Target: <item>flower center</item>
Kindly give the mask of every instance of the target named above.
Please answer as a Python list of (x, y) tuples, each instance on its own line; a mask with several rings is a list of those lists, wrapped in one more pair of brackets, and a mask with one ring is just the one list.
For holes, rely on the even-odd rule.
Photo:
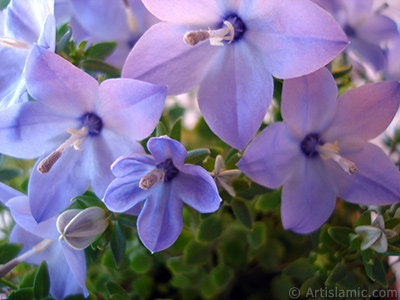
[(50, 155), (45, 158), (38, 164), (37, 169), (40, 173), (44, 174), (49, 172), (53, 166), (61, 156), (68, 148), (72, 147), (76, 150), (83, 150), (79, 146), (83, 141), (87, 135), (93, 136), (97, 135), (101, 132), (103, 125), (101, 119), (96, 115), (92, 113), (88, 113), (81, 118), (83, 127), (79, 129), (72, 129), (68, 128), (66, 131), (72, 135), (54, 151)]
[(28, 49), (30, 48), (28, 44), (9, 37), (0, 37), (0, 45), (4, 46), (4, 47), (20, 49)]
[(157, 165), (155, 169), (150, 172), (143, 177), (141, 179), (139, 183), (139, 187), (145, 190), (147, 190), (153, 186), (157, 185), (160, 181), (162, 183), (171, 181), (178, 173), (179, 172), (173, 164), (172, 159), (168, 159), (163, 162)]
[(321, 140), (319, 135), (314, 133), (306, 136), (301, 143), (301, 149), (304, 154), (309, 157), (316, 157), (318, 154), (317, 147), (318, 145), (322, 145), (323, 143)]
[(240, 40), (245, 32), (246, 31), (246, 27), (242, 20), (236, 15), (234, 14), (232, 14), (226, 17), (226, 21), (230, 22), (232, 25), (234, 29), (234, 36), (233, 40), (234, 42)]
[(347, 24), (348, 25), (345, 25), (343, 29), (345, 33), (347, 36), (348, 37), (354, 37), (356, 36), (356, 32), (355, 31), (351, 26)]

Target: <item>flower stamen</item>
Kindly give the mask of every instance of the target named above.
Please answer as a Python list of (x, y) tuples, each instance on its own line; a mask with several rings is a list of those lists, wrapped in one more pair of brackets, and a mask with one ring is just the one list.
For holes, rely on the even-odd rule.
[(80, 129), (69, 129), (65, 130), (72, 135), (62, 144), (58, 148), (45, 158), (38, 164), (37, 169), (40, 173), (44, 174), (49, 172), (53, 166), (65, 151), (70, 147), (74, 147), (75, 150), (81, 150), (83, 149), (79, 146), (83, 141), (89, 132), (89, 128), (86, 126), (84, 126)]
[(319, 145), (318, 144), (317, 149), (320, 155), (324, 160), (331, 159), (332, 159), (339, 164), (339, 165), (347, 174), (352, 175), (357, 171), (357, 167), (356, 167), (355, 163), (339, 155), (339, 151), (340, 149), (337, 145), (337, 141), (335, 141), (334, 144), (330, 143), (326, 143), (321, 146)]
[(164, 181), (164, 180), (166, 172), (164, 169), (154, 169), (143, 177), (141, 179), (139, 183), (139, 187), (144, 190), (147, 190), (153, 186), (157, 185), (161, 180), (161, 185)]
[(8, 48), (24, 49), (28, 49), (30, 48), (28, 44), (9, 37), (0, 37), (0, 45), (1, 45)]
[(227, 27), (216, 30), (212, 30), (210, 29), (207, 31), (202, 30), (198, 31), (193, 31), (187, 32), (184, 36), (184, 42), (189, 45), (194, 46), (199, 43), (203, 41), (209, 40), (211, 46), (224, 46), (223, 41), (228, 41), (229, 45), (233, 40), (235, 35), (235, 31), (234, 27), (231, 22), (227, 21), (222, 22)]

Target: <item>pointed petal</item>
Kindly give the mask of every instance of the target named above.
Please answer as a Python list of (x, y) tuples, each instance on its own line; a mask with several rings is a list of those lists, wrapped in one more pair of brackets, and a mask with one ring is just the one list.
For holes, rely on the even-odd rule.
[(351, 39), (351, 43), (346, 51), (352, 55), (358, 61), (363, 65), (365, 64), (372, 68), (376, 73), (382, 70), (385, 64), (385, 58), (384, 51), (378, 46), (356, 38)]
[(135, 80), (125, 79), (112, 79), (104, 81), (100, 86), (99, 92), (100, 96), (96, 106), (95, 110), (102, 118), (103, 125), (108, 128), (122, 135), (126, 135), (135, 140), (141, 140), (149, 136), (155, 128), (163, 110), (165, 101), (167, 88), (163, 86), (158, 86)]
[(29, 204), (29, 200), (27, 196), (24, 195), (13, 198), (7, 204), (16, 223), (20, 226), (25, 230), (30, 232), (45, 239), (57, 239), (60, 234), (57, 229), (56, 225), (57, 215), (42, 222), (38, 223), (36, 221), (32, 216)]
[(207, 75), (201, 83), (198, 95), (198, 100), (200, 109), (207, 123), (215, 134), (228, 144), (238, 149), (243, 149), (254, 136), (259, 128), (266, 114), (273, 95), (273, 81), (272, 77), (265, 67), (260, 61), (258, 56), (248, 44), (243, 42), (239, 42), (224, 47), (220, 52), (212, 67), (207, 74)]
[(360, 150), (347, 153), (342, 150), (341, 155), (347, 159), (355, 163), (357, 167), (357, 172), (352, 175), (345, 174), (341, 168), (335, 163), (330, 160), (324, 161), (329, 170), (329, 174), (336, 193), (340, 198), (353, 203), (369, 205), (385, 205), (395, 203), (400, 201), (400, 174), (397, 168), (379, 147), (370, 143), (366, 143), (364, 148)]
[(372, 139), (385, 130), (392, 120), (399, 106), (400, 100), (400, 83), (393, 81), (387, 81), (371, 84), (367, 84), (361, 87), (348, 91), (339, 98), (337, 110), (332, 123), (324, 134), (326, 140), (333, 141), (338, 140), (339, 148), (342, 140), (359, 140), (363, 141)]
[(329, 124), (336, 110), (338, 91), (337, 85), (331, 73), (325, 67), (308, 75), (297, 78), (285, 80), (283, 85), (281, 110), (283, 119), (288, 125), (291, 132), (297, 137), (301, 139), (309, 133), (314, 133), (323, 132)]
[(174, 192), (170, 184), (165, 183), (162, 185), (153, 187), (149, 198), (146, 200), (138, 219), (137, 226), (139, 236), (144, 245), (152, 252), (156, 252), (161, 251), (171, 246), (175, 242), (182, 230), (183, 225), (182, 214), (183, 203), (178, 198), (179, 193)]
[(180, 169), (182, 165), (183, 165), (187, 155), (187, 152), (185, 148), (181, 143), (166, 136), (156, 138), (150, 138), (147, 144), (147, 147), (150, 153), (154, 156), (155, 160), (159, 163), (163, 162), (168, 159), (172, 159), (173, 163), (176, 168)]
[(20, 192), (1, 182), (0, 183), (0, 202), (4, 204), (7, 204), (8, 201), (15, 197), (24, 196), (24, 194)]
[(372, 44), (379, 45), (383, 42), (386, 42), (394, 38), (398, 35), (396, 23), (391, 19), (383, 15), (377, 14), (368, 17), (361, 25), (357, 27), (357, 35), (362, 39)]
[(246, 40), (260, 50), (265, 55), (264, 60), (267, 65), (270, 72), (276, 77), (285, 79), (300, 76), (313, 72), (327, 64), (332, 60), (347, 46), (348, 42), (347, 37), (333, 17), (317, 5), (310, 1), (300, 0), (270, 0), (266, 2), (258, 2), (253, 10), (254, 17), (248, 16), (249, 20), (246, 23), (247, 30), (246, 35)]
[(38, 40), (37, 44), (42, 47), (46, 49), (50, 49), (53, 53), (55, 51), (56, 41), (56, 27), (54, 15), (48, 15), (45, 21)]
[(400, 80), (400, 35), (393, 43), (393, 44), (388, 53), (387, 60), (387, 71), (391, 79), (395, 79)]
[(93, 102), (97, 96), (98, 90), (98, 84), (96, 80), (88, 74), (76, 67), (60, 56), (52, 52), (35, 45), (32, 49), (26, 64), (26, 73), (25, 75), (27, 88), (32, 97), (36, 100), (50, 107), (61, 114), (73, 117), (81, 117), (83, 114), (91, 111), (93, 106)]
[(78, 283), (82, 289), (86, 298), (89, 294), (86, 287), (86, 261), (84, 251), (80, 250), (76, 250), (71, 248), (65, 243), (61, 242), (62, 248), (69, 267), (75, 279)]
[(153, 188), (157, 188), (157, 186), (153, 187), (148, 190), (144, 190), (139, 187), (140, 178), (136, 176), (131, 176), (129, 175), (122, 178), (117, 178), (112, 181), (108, 187), (105, 193), (103, 200), (108, 209), (114, 212), (125, 212), (129, 210), (149, 197), (149, 194), (153, 192)]
[(153, 157), (149, 155), (123, 155), (116, 160), (111, 166), (113, 174), (117, 177), (124, 177), (130, 175), (136, 174), (138, 179), (144, 176), (152, 170), (157, 163)]
[(97, 235), (101, 233), (106, 229), (108, 225), (107, 216), (105, 212), (102, 208), (94, 206), (80, 211), (68, 224), (68, 225), (63, 232), (67, 235), (76, 237), (78, 236), (82, 236)]
[(20, 158), (29, 159), (35, 158), (47, 152), (54, 150), (66, 140), (67, 140), (69, 135), (65, 130), (69, 128), (79, 128), (80, 120), (66, 117), (58, 114), (54, 111), (49, 109), (42, 104), (37, 102), (27, 102), (29, 103), (16, 104), (5, 110), (0, 110), (0, 152), (12, 156)]
[(199, 166), (187, 164), (183, 165), (178, 174), (171, 183), (173, 191), (177, 191), (176, 197), (178, 198), (198, 211), (202, 213), (210, 213), (218, 210), (221, 201), (216, 184), (212, 177), (206, 170)]
[(383, 237), (384, 234), (382, 230), (376, 227), (372, 226), (364, 225), (366, 226), (359, 226), (355, 228), (356, 233), (360, 234), (361, 240), (361, 250), (365, 250), (369, 248), (374, 244), (380, 239), (385, 239), (387, 238)]
[[(74, 197), (83, 194), (89, 186), (88, 170), (89, 166), (82, 160), (83, 152), (70, 148), (64, 153), (48, 173), (44, 174), (39, 173), (36, 169), (38, 164), (43, 158), (39, 158), (34, 167), (28, 186), (28, 193), (30, 200), (30, 205), (32, 214), (35, 219), (40, 222), (59, 214), (64, 209), (71, 204), (70, 200)], [(85, 149), (85, 141), (81, 146)]]
[(201, 25), (210, 26), (222, 21), (225, 16), (221, 14), (218, 5), (219, 1), (201, 0), (193, 1), (189, 0), (142, 0), (147, 9), (154, 15), (161, 20), (176, 24), (187, 25)]
[(382, 234), (381, 238), (374, 244), (371, 247), (371, 249), (375, 250), (377, 252), (381, 253), (385, 253), (387, 251), (388, 247), (387, 239), (386, 238), (384, 234)]
[[(45, 22), (46, 18), (49, 14), (53, 14), (54, 8), (54, 0), (32, 0), (30, 1), (12, 1), (8, 6), (6, 12), (6, 17), (5, 36), (7, 36), (26, 43), (33, 45), (38, 39)], [(55, 33), (55, 27), (54, 29), (54, 35)]]
[(115, 178), (111, 171), (111, 165), (117, 158), (124, 154), (132, 152), (144, 154), (144, 149), (139, 143), (125, 136), (116, 134), (104, 127), (100, 135), (89, 137), (87, 145), (84, 149), (84, 159), (88, 166), (86, 173), (90, 179), (92, 188), (96, 195), (100, 198), (102, 198), (107, 187), (114, 178)]
[(293, 172), (293, 165), (302, 155), (300, 151), (300, 142), (292, 137), (289, 132), (286, 123), (278, 122), (269, 126), (260, 133), (249, 145), (246, 149), (241, 160), (236, 164), (244, 174), (257, 183), (270, 188), (277, 188), (287, 181)]
[[(136, 79), (160, 85), (164, 85), (168, 87), (168, 95), (174, 95), (192, 91), (200, 82), (213, 62), (215, 55), (221, 49), (212, 46), (206, 41), (195, 46), (191, 46), (184, 43), (183, 38), (188, 28), (166, 23), (158, 23), (148, 30), (135, 45), (128, 57), (122, 71), (122, 77)], [(170, 75), (172, 70), (173, 76)]]
[(60, 234), (63, 234), (67, 225), (71, 222), (72, 219), (82, 211), (81, 209), (70, 209), (61, 213), (57, 219), (57, 229)]
[(327, 221), (334, 209), (336, 196), (325, 175), (326, 171), (320, 164), (320, 159), (306, 159), (302, 157), (298, 164), (293, 165), (294, 173), (287, 183), (284, 184), (282, 192), (282, 199), (281, 210), (283, 227), (302, 234), (306, 234), (314, 231)]

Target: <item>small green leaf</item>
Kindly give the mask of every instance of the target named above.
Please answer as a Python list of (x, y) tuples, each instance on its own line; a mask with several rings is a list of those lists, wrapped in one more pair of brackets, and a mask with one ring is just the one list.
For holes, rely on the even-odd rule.
[(130, 266), (135, 272), (139, 274), (143, 274), (149, 272), (153, 266), (153, 259), (151, 255), (147, 251), (143, 253), (139, 252), (138, 252), (133, 255)]
[(231, 206), (231, 207), (233, 211), (236, 218), (246, 227), (250, 229), (251, 229), (253, 225), (251, 215), (245, 200), (236, 197), (232, 199)]
[(1, 169), (0, 172), (0, 181), (3, 181), (10, 180), (19, 176), (22, 175), (23, 171), (19, 169), (13, 169), (7, 168), (9, 169)]
[(188, 154), (185, 160), (185, 163), (196, 164), (201, 162), (208, 157), (211, 153), (212, 152), (208, 149), (203, 148), (201, 149), (197, 149), (189, 151), (188, 150)]
[(182, 117), (179, 117), (175, 122), (172, 127), (171, 131), (170, 138), (176, 140), (180, 142), (181, 140), (181, 130), (182, 126), (181, 125), (182, 121)]
[(156, 137), (159, 137), (164, 135), (168, 135), (168, 132), (164, 124), (163, 123), (159, 121), (157, 124), (156, 129)]
[(394, 228), (398, 225), (400, 224), (400, 218), (396, 217), (397, 218), (393, 218), (386, 220), (385, 221), (385, 228), (389, 229), (393, 229)]
[(273, 211), (279, 208), (281, 201), (281, 190), (274, 191), (274, 192), (262, 195), (258, 198), (255, 207), (256, 209), (264, 212), (268, 212)]
[(222, 225), (220, 220), (215, 217), (211, 216), (202, 221), (198, 229), (197, 238), (201, 241), (211, 242), (220, 236), (222, 232)]
[(193, 240), (188, 243), (188, 245), (184, 248), (183, 261), (185, 263), (191, 265), (200, 265), (204, 263), (209, 259), (209, 255), (208, 244), (199, 242)]
[(0, 264), (4, 264), (10, 261), (17, 256), (21, 249), (22, 249), (22, 245), (20, 244), (10, 244), (6, 243), (0, 245)]
[(34, 284), (34, 280), (36, 275), (36, 271), (32, 271), (34, 272), (31, 272), (26, 275), (25, 276), (22, 282), (19, 287), (20, 289), (23, 288), (30, 287), (28, 288), (33, 288)]
[(129, 296), (125, 289), (121, 287), (121, 286), (116, 283), (109, 281), (108, 283), (107, 281), (105, 285), (107, 290), (110, 295), (115, 294), (121, 295), (129, 298)]
[(101, 250), (105, 248), (104, 247), (108, 245), (111, 239), (112, 234), (114, 230), (114, 226), (112, 222), (110, 222), (110, 223), (106, 230), (100, 235), (97, 238), (92, 244), (91, 246), (94, 251), (96, 248)]
[(0, 10), (4, 10), (8, 5), (11, 0), (0, 0)]
[(361, 240), (359, 235), (355, 233), (353, 233), (349, 235), (350, 239), (350, 246), (354, 249), (360, 249), (361, 245)]
[(260, 247), (264, 242), (266, 239), (266, 230), (265, 225), (261, 222), (254, 224), (253, 229), (248, 235), (248, 242), (252, 249), (256, 249)]
[(195, 272), (195, 270), (192, 266), (186, 265), (183, 261), (183, 257), (169, 257), (167, 261), (167, 266), (171, 271), (173, 273), (191, 273)]
[(107, 211), (108, 211), (103, 202), (96, 197), (84, 195), (80, 195), (82, 196), (78, 196), (71, 199), (71, 202), (75, 201), (79, 202), (79, 204), (85, 208), (96, 206), (97, 206)]
[(200, 283), (200, 290), (202, 294), (205, 299), (209, 299), (215, 296), (218, 292), (218, 287), (215, 283), (210, 276), (204, 276)]
[(300, 279), (306, 279), (312, 277), (315, 273), (316, 271), (313, 265), (308, 259), (304, 258), (300, 258), (290, 264), (284, 269), (283, 274), (290, 277), (294, 277)]
[(130, 300), (130, 298), (129, 297), (118, 294), (112, 294), (111, 296), (110, 294), (110, 299), (113, 300)]
[(228, 266), (224, 265), (220, 265), (218, 266), (212, 270), (211, 274), (211, 278), (213, 279), (216, 284), (216, 285), (220, 287), (220, 289), (224, 289), (233, 279), (235, 274), (234, 269)]
[(44, 260), (39, 267), (36, 273), (36, 275), (34, 281), (33, 289), (34, 293), (36, 299), (41, 299), (46, 297), (49, 295), (50, 283), (50, 279), (48, 271), (47, 264)]
[(347, 272), (345, 264), (343, 262), (339, 262), (334, 268), (331, 272), (325, 283), (326, 285), (330, 284), (334, 284), (338, 282), (344, 278), (347, 274)]
[(30, 300), (34, 299), (35, 296), (32, 288), (23, 288), (16, 291), (12, 292), (8, 297), (7, 299), (26, 300)]
[(88, 57), (93, 59), (104, 60), (113, 53), (117, 46), (117, 42), (103, 42), (94, 45), (90, 47), (90, 52), (88, 53)]
[(236, 165), (236, 164), (240, 159), (242, 156), (242, 154), (238, 152), (234, 154), (233, 155), (226, 159), (225, 163), (226, 167), (226, 169), (234, 169)]
[(113, 76), (118, 76), (120, 75), (120, 71), (119, 69), (100, 60), (91, 59), (87, 59), (85, 60), (80, 62), (80, 66), (89, 71), (93, 71), (105, 73), (109, 74)]
[(386, 272), (382, 263), (375, 255), (372, 250), (368, 249), (364, 251), (361, 251), (362, 258), (366, 272), (368, 276), (371, 280), (376, 281), (383, 285), (385, 287), (389, 286), (388, 285)]
[(149, 299), (154, 289), (154, 283), (152, 277), (148, 276), (143, 276), (136, 278), (133, 283), (133, 288), (136, 294), (143, 298), (148, 299)]
[(122, 262), (124, 257), (126, 245), (126, 241), (122, 230), (118, 222), (113, 222), (114, 224), (114, 230), (112, 235), (111, 238), (110, 244), (113, 258), (114, 258), (115, 265), (117, 269), (120, 268)]
[(59, 39), (57, 44), (56, 47), (56, 53), (60, 53), (63, 51), (70, 40), (72, 36), (72, 28), (70, 25), (66, 25), (65, 27), (65, 31)]
[(363, 212), (355, 224), (354, 227), (362, 226), (367, 225), (371, 225), (371, 211), (367, 210), (368, 211)]
[(346, 66), (338, 68), (332, 71), (332, 75), (333, 75), (335, 79), (337, 79), (346, 75), (350, 73), (352, 69), (352, 65), (348, 66)]
[(349, 235), (354, 232), (351, 228), (343, 227), (335, 226), (337, 227), (330, 227), (328, 230), (328, 232), (332, 239), (338, 243), (348, 246), (350, 246), (350, 237)]
[(385, 251), (385, 255), (392, 256), (400, 256), (400, 248), (389, 244), (388, 247), (388, 249), (386, 253)]
[(123, 225), (126, 226), (134, 228), (136, 228), (137, 218), (137, 216), (130, 215), (128, 214), (124, 214), (122, 213), (117, 215), (118, 222)]

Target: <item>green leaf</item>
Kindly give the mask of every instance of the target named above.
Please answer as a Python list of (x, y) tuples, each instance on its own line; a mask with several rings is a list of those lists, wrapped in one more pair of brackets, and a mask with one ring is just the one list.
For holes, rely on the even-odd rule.
[(179, 117), (175, 122), (172, 127), (171, 131), (170, 138), (176, 140), (180, 142), (181, 140), (181, 130), (182, 126), (181, 125), (182, 121), (182, 117)]
[(102, 234), (98, 236), (91, 246), (94, 251), (96, 248), (101, 250), (105, 248), (104, 247), (108, 245), (111, 239), (112, 234), (114, 230), (114, 226), (112, 222), (111, 221), (109, 225), (107, 228)]
[(385, 251), (385, 255), (392, 256), (400, 256), (400, 248), (389, 244), (388, 247), (388, 249), (386, 253)]
[(45, 261), (43, 261), (37, 271), (36, 274), (34, 281), (33, 289), (35, 298), (37, 299), (41, 299), (46, 297), (49, 295), (50, 285), (50, 279), (48, 271), (47, 264)]
[(386, 220), (385, 221), (385, 228), (389, 229), (393, 229), (394, 228), (399, 224), (400, 224), (400, 218), (396, 217), (397, 218), (393, 218)]
[(202, 148), (201, 149), (197, 149), (189, 151), (185, 160), (185, 163), (196, 164), (201, 162), (208, 157), (211, 153), (210, 149)]
[(253, 229), (248, 235), (248, 241), (251, 248), (256, 249), (263, 245), (266, 239), (266, 230), (265, 225), (261, 222), (259, 222), (254, 224)]
[(330, 284), (334, 284), (338, 282), (344, 278), (347, 274), (347, 272), (345, 264), (343, 262), (339, 262), (334, 268), (331, 272), (325, 283), (326, 285)]
[(385, 287), (389, 286), (388, 285), (386, 272), (382, 263), (375, 255), (372, 250), (368, 249), (364, 251), (361, 251), (362, 258), (366, 272), (368, 276), (371, 280), (379, 282), (379, 283)]
[(120, 71), (119, 69), (100, 60), (91, 59), (87, 59), (85, 60), (80, 62), (80, 66), (89, 71), (93, 71), (105, 73), (109, 74), (113, 76), (118, 76), (120, 75)]
[(350, 246), (350, 237), (349, 235), (354, 232), (351, 228), (343, 227), (338, 227), (340, 226), (333, 227), (333, 226), (328, 229), (328, 232), (332, 239), (338, 243), (348, 246)]
[(60, 53), (63, 51), (70, 40), (72, 36), (72, 28), (70, 25), (66, 25), (65, 27), (65, 31), (59, 39), (57, 44), (56, 47), (56, 53)]
[(338, 68), (332, 71), (332, 75), (333, 75), (335, 79), (337, 79), (346, 75), (350, 73), (352, 69), (352, 65), (348, 66), (346, 66)]
[(164, 135), (168, 135), (168, 132), (164, 124), (163, 123), (159, 121), (157, 124), (156, 129), (156, 137), (159, 137)]
[(96, 206), (97, 206), (105, 210), (106, 211), (108, 211), (103, 202), (96, 197), (86, 195), (83, 195), (79, 196), (72, 198), (71, 202), (75, 201), (79, 202), (80, 205), (85, 208)]
[(134, 282), (133, 283), (133, 288), (136, 293), (137, 294), (141, 297), (147, 299), (149, 299), (154, 289), (154, 284), (153, 279), (149, 276), (143, 276), (136, 278)]
[(242, 154), (238, 152), (234, 154), (233, 155), (226, 159), (225, 163), (226, 167), (227, 170), (235, 168), (236, 164), (240, 159), (242, 156)]
[(110, 294), (110, 299), (113, 300), (130, 300), (130, 298), (129, 297), (118, 294), (112, 294), (111, 296)]
[(235, 197), (232, 201), (231, 203), (231, 207), (236, 218), (246, 227), (250, 229), (251, 229), (253, 225), (251, 215), (245, 200)]
[(17, 256), (21, 249), (22, 249), (22, 245), (20, 244), (10, 244), (6, 243), (0, 245), (0, 264), (4, 264), (10, 261)]
[(34, 272), (31, 272), (26, 275), (25, 276), (22, 282), (19, 287), (21, 288), (25, 288), (30, 287), (28, 288), (33, 288), (34, 284), (34, 280), (36, 275), (36, 271), (32, 271)]
[(117, 42), (103, 42), (94, 45), (90, 47), (90, 51), (87, 51), (88, 57), (93, 59), (104, 60), (113, 53), (117, 46)]
[(112, 235), (111, 238), (110, 244), (113, 258), (117, 269), (120, 268), (122, 262), (124, 257), (126, 245), (126, 241), (122, 230), (118, 222), (113, 222), (114, 224), (114, 230)]
[(268, 212), (277, 210), (279, 208), (281, 201), (281, 190), (279, 189), (275, 191), (274, 192), (262, 195), (258, 198), (255, 207), (256, 209), (264, 212)]
[(137, 218), (137, 216), (129, 215), (130, 214), (126, 214), (120, 213), (122, 214), (118, 214), (117, 217), (118, 222), (122, 225), (134, 228), (136, 228)]
[(312, 263), (306, 258), (301, 258), (289, 264), (285, 269), (284, 268), (283, 274), (290, 277), (294, 277), (300, 279), (306, 279), (312, 277), (315, 273), (316, 271)]
[(200, 265), (204, 263), (209, 259), (209, 255), (208, 244), (191, 240), (188, 244), (184, 249), (183, 260), (184, 263), (191, 265)]
[(176, 274), (177, 273), (192, 273), (196, 271), (196, 269), (191, 266), (187, 265), (183, 262), (183, 257), (171, 257), (169, 258), (168, 258), (166, 263), (168, 268), (170, 269), (172, 273)]
[(0, 10), (4, 10), (8, 5), (11, 0), (0, 0)]
[(211, 216), (202, 221), (198, 229), (197, 238), (201, 241), (211, 242), (220, 236), (222, 232), (222, 225), (220, 220), (215, 217)]
[(12, 292), (8, 297), (7, 299), (26, 300), (31, 300), (35, 298), (34, 293), (32, 288), (23, 288), (16, 291)]
[(233, 268), (230, 267), (225, 265), (220, 265), (213, 269), (211, 273), (211, 277), (215, 283), (220, 289), (224, 289), (234, 278), (235, 273)]
[(129, 296), (125, 289), (121, 287), (121, 286), (116, 283), (109, 281), (110, 282), (106, 282), (105, 286), (110, 295), (115, 294), (121, 295), (129, 298)]
[(0, 181), (5, 181), (10, 180), (19, 176), (23, 174), (23, 171), (19, 169), (13, 169), (7, 168), (9, 169), (1, 169), (0, 172)]
[(144, 252), (142, 253), (138, 251), (133, 255), (130, 265), (135, 272), (139, 274), (143, 274), (149, 272), (153, 266), (153, 259), (149, 252)]
[(354, 228), (355, 227), (367, 225), (371, 225), (371, 211), (367, 210), (368, 211), (363, 212), (355, 224)]
[(215, 296), (218, 292), (218, 287), (214, 282), (210, 276), (204, 276), (200, 283), (200, 290), (202, 294), (205, 299), (209, 299)]

